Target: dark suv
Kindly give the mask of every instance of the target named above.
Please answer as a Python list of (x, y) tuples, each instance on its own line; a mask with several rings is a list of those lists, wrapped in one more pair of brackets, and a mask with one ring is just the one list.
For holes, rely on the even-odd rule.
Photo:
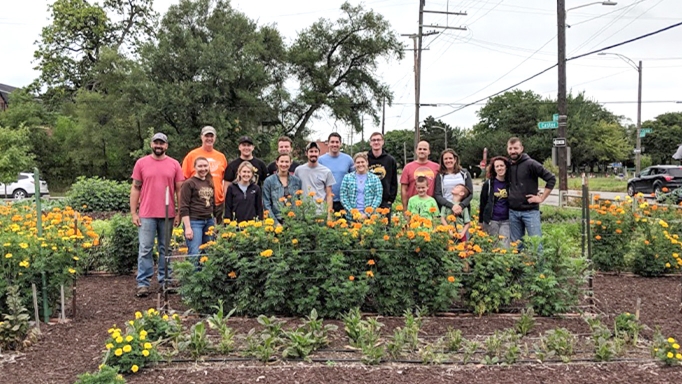
[(627, 191), (630, 197), (639, 192), (647, 194), (653, 192), (657, 194), (663, 193), (665, 187), (669, 192), (682, 186), (682, 166), (674, 165), (655, 165), (644, 169), (638, 176), (628, 180)]

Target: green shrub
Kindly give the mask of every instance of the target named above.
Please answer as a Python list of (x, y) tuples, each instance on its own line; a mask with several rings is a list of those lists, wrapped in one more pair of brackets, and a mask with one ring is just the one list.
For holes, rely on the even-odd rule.
[(108, 180), (97, 177), (88, 178), (80, 176), (77, 180), (71, 187), (67, 195), (67, 203), (82, 212), (108, 212), (112, 211), (125, 212), (129, 210), (130, 184), (123, 182)]
[(93, 373), (87, 373), (79, 375), (76, 382), (73, 384), (124, 384), (127, 382), (120, 373), (114, 368), (109, 366), (103, 365), (97, 372)]
[(109, 226), (103, 234), (102, 239), (101, 253), (98, 255), (102, 259), (98, 262), (109, 272), (122, 275), (129, 274), (133, 268), (137, 265), (139, 243), (138, 236), (138, 229), (132, 222), (130, 215), (117, 214), (109, 220)]

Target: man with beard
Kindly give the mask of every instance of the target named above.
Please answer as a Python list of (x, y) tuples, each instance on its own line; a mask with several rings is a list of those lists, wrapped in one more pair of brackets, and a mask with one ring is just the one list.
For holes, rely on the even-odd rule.
[(253, 140), (247, 136), (243, 136), (238, 141), (239, 145), (240, 157), (230, 162), (225, 173), (225, 177), (226, 184), (225, 189), (226, 191), (230, 184), (236, 180), (239, 167), (242, 162), (247, 161), (251, 163), (255, 181), (257, 185), (261, 188), (264, 181), (268, 174), (267, 165), (260, 159), (253, 157), (254, 144)]
[[(300, 164), (293, 160), (292, 150), (293, 142), (289, 137), (285, 136), (281, 136), (278, 140), (278, 152), (280, 155), (285, 154), (289, 154), (291, 159), (291, 164), (289, 170), (290, 175), (293, 175), (295, 170)], [(267, 166), (268, 176), (270, 175), (277, 174), (278, 172), (276, 161), (273, 161)]]
[(201, 131), (202, 146), (191, 151), (184, 158), (182, 164), (183, 175), (186, 180), (191, 178), (195, 174), (194, 163), (196, 158), (203, 157), (207, 159), (209, 163), (211, 176), (213, 181), (215, 201), (215, 210), (214, 212), (215, 222), (219, 224), (223, 223), (223, 216), (225, 195), (224, 180), (224, 176), (228, 163), (225, 155), (214, 148), (217, 137), (216, 129), (211, 126), (204, 126)]
[[(548, 197), (556, 182), (555, 176), (538, 162), (534, 160), (524, 153), (524, 148), (519, 138), (513, 137), (508, 140), (507, 151), (511, 162), (508, 172), (509, 185), (508, 198), (511, 242), (520, 241), (526, 232), (530, 236), (542, 236), (541, 227), (540, 205)], [(546, 184), (542, 195), (538, 195), (538, 179), (543, 179)]]
[(341, 137), (339, 133), (333, 131), (328, 138), (328, 144), (329, 152), (319, 158), (319, 164), (323, 165), (330, 169), (335, 179), (339, 181), (332, 186), (333, 200), (333, 208), (334, 212), (338, 212), (344, 209), (341, 203), (341, 182), (346, 174), (351, 173), (354, 169), (354, 162), (352, 157), (347, 154), (341, 152)]
[(381, 181), (383, 189), (382, 200), (380, 206), (382, 208), (391, 208), (393, 203), (396, 199), (398, 187), (397, 172), (397, 164), (395, 158), (389, 154), (383, 149), (384, 141), (383, 135), (379, 132), (374, 132), (370, 137), (370, 142), (371, 150), (368, 154), (369, 171), (375, 174)]
[[(331, 215), (329, 211), (333, 209), (332, 187), (336, 182), (330, 169), (318, 163), (319, 153), (319, 148), (316, 142), (312, 141), (306, 147), (306, 154), (308, 159), (307, 163), (300, 166), (295, 170), (294, 175), (301, 179), (303, 192), (306, 196), (310, 193), (313, 193), (313, 197), (316, 201), (326, 201), (328, 213), (328, 218), (331, 219)], [(318, 203), (318, 214), (323, 212), (324, 208), (324, 204)]]
[(138, 160), (135, 164), (132, 175), (133, 181), (130, 194), (130, 205), (132, 221), (138, 228), (139, 241), (138, 258), (137, 287), (136, 296), (145, 298), (150, 292), (151, 279), (154, 271), (153, 246), (156, 237), (159, 257), (158, 270), (158, 281), (161, 286), (166, 279), (170, 279), (171, 269), (168, 265), (168, 276), (165, 275), (165, 238), (170, 235), (171, 228), (165, 226), (166, 208), (166, 201), (168, 201), (168, 217), (173, 220), (175, 227), (179, 224), (180, 216), (176, 215), (175, 200), (184, 179), (181, 166), (178, 161), (166, 155), (168, 147), (168, 140), (166, 135), (162, 133), (157, 133), (152, 137), (151, 146), (153, 153)]
[(435, 178), (438, 173), (440, 168), (439, 164), (429, 160), (430, 150), (430, 144), (426, 141), (420, 141), (417, 146), (417, 159), (407, 164), (404, 168), (401, 177), (401, 198), (404, 209), (407, 209), (409, 198), (417, 194), (416, 187), (416, 179), (420, 176), (425, 176), (428, 180), (428, 184), (427, 195), (433, 197), (434, 195)]

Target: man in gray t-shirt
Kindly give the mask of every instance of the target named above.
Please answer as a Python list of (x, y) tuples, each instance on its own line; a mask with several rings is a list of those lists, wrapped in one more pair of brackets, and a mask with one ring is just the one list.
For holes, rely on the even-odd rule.
[[(306, 154), (309, 162), (296, 168), (294, 175), (301, 179), (303, 191), (307, 198), (308, 192), (314, 192), (314, 200), (323, 199), (326, 203), (328, 214), (328, 218), (331, 219), (331, 214), (329, 211), (333, 206), (333, 198), (332, 187), (336, 182), (330, 169), (318, 163), (319, 153), (319, 148), (316, 142), (310, 142), (306, 147)], [(322, 213), (324, 209), (324, 204), (319, 204), (318, 213)]]

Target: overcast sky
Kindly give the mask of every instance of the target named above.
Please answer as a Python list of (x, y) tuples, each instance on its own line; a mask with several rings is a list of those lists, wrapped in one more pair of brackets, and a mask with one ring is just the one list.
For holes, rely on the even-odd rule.
[[(440, 106), (421, 108), (421, 118), (431, 115), (437, 117), (453, 111), (461, 104), (473, 102), (506, 88), (556, 63), (556, 2), (549, 0), (427, 0), (425, 10), (467, 12), (466, 16), (425, 15), (424, 24), (467, 27), (467, 31), (447, 30), (437, 35), (425, 37), (422, 64), (421, 102)], [(570, 57), (634, 38), (682, 21), (682, 5), (679, 0), (624, 0), (613, 6), (596, 5), (568, 11), (567, 56)], [(682, 110), (682, 83), (682, 26), (611, 50), (635, 61), (643, 60), (643, 93), (642, 120), (652, 119), (662, 113)], [(38, 74), (33, 70), (32, 55), (42, 26), (48, 24), (47, 0), (0, 0), (0, 53), (0, 83), (21, 87), (30, 83)], [(637, 107), (637, 72), (617, 56), (595, 56), (568, 62), (568, 89), (574, 93), (584, 91), (589, 97), (602, 103), (611, 111), (635, 122)], [(261, 24), (276, 24), (288, 43), (294, 39), (297, 32), (322, 17), (333, 19), (340, 17), (341, 0), (233, 0), (232, 5)], [(386, 130), (414, 128), (414, 80), (412, 51), (407, 51), (403, 62), (382, 63), (377, 75), (390, 85), (395, 97), (394, 105), (386, 110)], [(364, 5), (384, 15), (399, 34), (416, 33), (418, 25), (419, 0), (365, 0)], [(558, 74), (556, 68), (518, 87), (544, 96), (556, 98)], [(484, 102), (442, 117), (443, 122), (468, 129), (478, 121), (476, 113)], [(313, 128), (320, 139), (335, 130), (347, 136), (348, 128), (328, 117), (313, 121)], [(162, 14), (178, 0), (155, 0), (155, 8)], [(590, 0), (566, 0), (568, 9), (590, 3)], [(402, 36), (407, 49), (412, 47), (412, 40)], [(377, 130), (367, 122), (366, 133)]]

